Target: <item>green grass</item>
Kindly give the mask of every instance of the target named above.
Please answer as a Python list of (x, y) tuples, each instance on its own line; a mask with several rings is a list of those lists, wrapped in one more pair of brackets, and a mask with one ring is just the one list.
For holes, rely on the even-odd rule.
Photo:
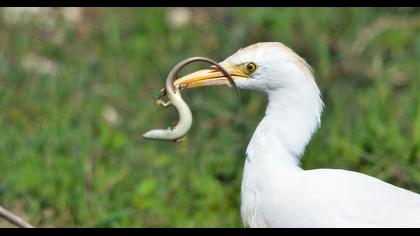
[[(234, 92), (227, 88), (206, 88), (187, 91), (183, 96), (192, 109), (195, 121), (186, 141), (179, 144), (147, 141), (140, 138), (142, 133), (151, 128), (166, 126), (176, 119), (174, 112), (156, 108), (152, 99), (163, 85), (168, 71), (179, 61), (187, 57), (201, 55), (220, 61), (243, 47), (259, 41), (281, 41), (296, 51), (314, 67), (326, 106), (321, 127), (307, 148), (303, 163), (303, 168), (341, 168), (362, 172), (420, 193), (420, 51), (420, 12), (418, 8), (231, 8), (190, 8), (191, 19), (184, 25), (177, 27), (170, 22), (171, 8), (103, 9), (85, 9), (81, 22), (71, 23), (63, 17), (59, 8), (15, 23), (8, 20), (7, 9), (0, 9), (0, 204), (22, 215), (36, 226), (155, 227), (242, 227), (240, 216), (240, 187), (245, 148), (265, 109), (265, 99), (259, 94), (243, 91), (240, 111), (235, 112), (236, 100)], [(42, 72), (43, 60), (49, 60), (53, 68)], [(116, 122), (103, 114), (116, 112), (118, 118)], [(189, 68), (186, 72), (197, 69), (197, 65)], [(30, 66), (27, 61), (40, 63)]]

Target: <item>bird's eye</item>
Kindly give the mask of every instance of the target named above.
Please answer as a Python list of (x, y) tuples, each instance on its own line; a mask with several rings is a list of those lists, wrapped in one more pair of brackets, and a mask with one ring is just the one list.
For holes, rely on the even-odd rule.
[(256, 64), (252, 62), (250, 62), (246, 64), (246, 70), (250, 73), (254, 72), (257, 68)]

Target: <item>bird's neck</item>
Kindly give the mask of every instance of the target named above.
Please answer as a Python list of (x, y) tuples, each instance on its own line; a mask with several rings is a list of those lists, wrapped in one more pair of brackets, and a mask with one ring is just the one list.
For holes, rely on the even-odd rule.
[(268, 103), (265, 116), (258, 126), (247, 148), (247, 161), (251, 162), (255, 161), (261, 163), (265, 163), (269, 165), (279, 165), (300, 168), (300, 159), (313, 133), (319, 127), (323, 105), (318, 88), (314, 81), (308, 81), (304, 85), (298, 84), (267, 92)]

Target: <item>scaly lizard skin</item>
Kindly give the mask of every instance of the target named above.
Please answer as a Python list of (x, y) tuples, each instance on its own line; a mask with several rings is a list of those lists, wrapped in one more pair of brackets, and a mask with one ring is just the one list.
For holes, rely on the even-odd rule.
[[(168, 76), (166, 81), (165, 88), (160, 91), (161, 92), (160, 96), (156, 100), (156, 104), (165, 107), (174, 106), (178, 113), (179, 118), (179, 122), (174, 127), (170, 127), (166, 129), (154, 129), (147, 132), (143, 135), (144, 138), (149, 139), (162, 140), (180, 142), (184, 140), (183, 138), (190, 129), (192, 125), (193, 120), (191, 111), (181, 96), (180, 89), (174, 87), (173, 83), (176, 78), (177, 73), (183, 68), (187, 65), (193, 62), (198, 61), (202, 61), (210, 63), (218, 67), (229, 80), (233, 87), (237, 89), (232, 79), (225, 69), (216, 62), (210, 59), (202, 57), (193, 57), (182, 61), (175, 66), (171, 71)], [(170, 101), (164, 102), (161, 98), (166, 95)]]

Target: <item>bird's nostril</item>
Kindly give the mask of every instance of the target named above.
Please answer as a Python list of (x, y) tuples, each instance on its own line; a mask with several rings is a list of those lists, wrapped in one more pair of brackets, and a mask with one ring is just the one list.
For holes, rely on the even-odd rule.
[(220, 71), (220, 70), (217, 66), (213, 65), (209, 68), (215, 71)]

